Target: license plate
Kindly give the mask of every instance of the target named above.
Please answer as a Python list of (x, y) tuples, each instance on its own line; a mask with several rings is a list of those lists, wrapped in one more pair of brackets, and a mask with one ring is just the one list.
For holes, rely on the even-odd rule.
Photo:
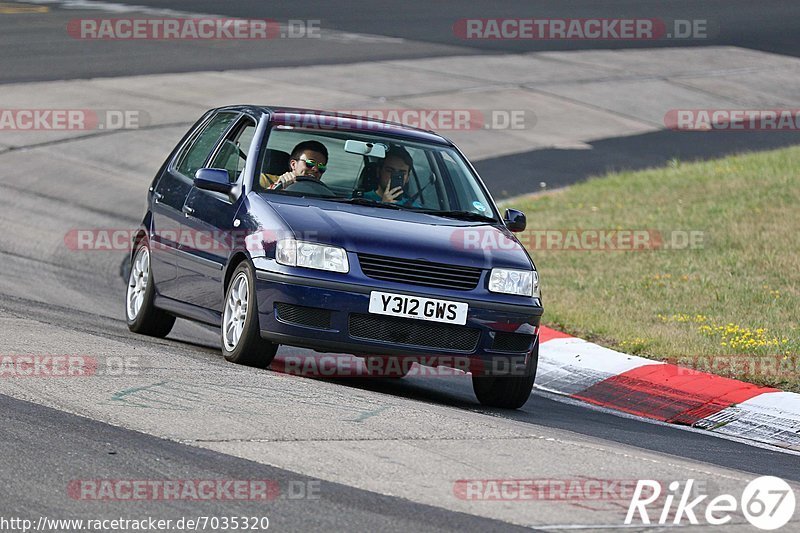
[(371, 313), (417, 319), (461, 325), (466, 324), (468, 308), (467, 303), (442, 300), (372, 291), (370, 295), (369, 313)]

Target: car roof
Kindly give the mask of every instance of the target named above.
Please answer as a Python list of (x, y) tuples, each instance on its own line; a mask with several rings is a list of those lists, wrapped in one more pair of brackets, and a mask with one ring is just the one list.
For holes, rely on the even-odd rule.
[(378, 133), (413, 140), (430, 142), (452, 146), (452, 142), (446, 138), (430, 130), (416, 128), (399, 123), (361, 116), (337, 112), (304, 108), (249, 105), (242, 104), (217, 108), (212, 111), (236, 111), (243, 112), (256, 116), (267, 113), (275, 123), (292, 126), (302, 129), (306, 128), (311, 129)]

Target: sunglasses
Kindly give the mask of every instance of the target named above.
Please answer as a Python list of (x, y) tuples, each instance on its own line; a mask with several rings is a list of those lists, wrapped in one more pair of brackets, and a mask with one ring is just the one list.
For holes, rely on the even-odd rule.
[(316, 166), (316, 167), (320, 173), (324, 173), (327, 168), (327, 164), (318, 162), (312, 159), (304, 159), (300, 158), (295, 160), (304, 162), (308, 166), (312, 168)]

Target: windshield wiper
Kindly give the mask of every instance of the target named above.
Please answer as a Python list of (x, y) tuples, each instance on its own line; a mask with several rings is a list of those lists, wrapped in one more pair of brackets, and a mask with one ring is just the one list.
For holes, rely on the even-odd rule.
[(360, 197), (355, 198), (333, 199), (330, 200), (342, 203), (361, 205), (366, 205), (383, 208), (399, 210), (403, 209), (402, 207), (395, 204), (389, 203), (385, 203), (372, 200)]
[(449, 211), (425, 210), (421, 210), (420, 212), (433, 215), (464, 220), (487, 222), (496, 222), (496, 219), (477, 213), (470, 211), (457, 210)]

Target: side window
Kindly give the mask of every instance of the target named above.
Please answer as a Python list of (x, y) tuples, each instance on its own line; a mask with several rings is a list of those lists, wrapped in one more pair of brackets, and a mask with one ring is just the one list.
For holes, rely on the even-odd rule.
[(176, 167), (178, 172), (192, 179), (193, 179), (196, 173), (203, 165), (222, 134), (230, 125), (238, 115), (238, 113), (219, 113), (210, 120), (200, 134), (179, 157)]
[(441, 153), (449, 178), (448, 183), (444, 183), (447, 193), (450, 209), (463, 210), (493, 216), (488, 199), (483, 192), (475, 179), (469, 179), (469, 169), (462, 160), (456, 159), (452, 153)]
[(223, 142), (210, 164), (211, 168), (227, 169), (230, 183), (236, 182), (240, 173), (244, 168), (249, 151), (256, 129), (256, 125), (251, 118), (245, 118), (242, 121)]
[[(440, 155), (445, 166), (446, 178), (443, 176), (442, 182), (439, 186), (441, 197), (445, 206), (442, 208), (449, 209), (465, 209), (460, 204), (459, 198), (463, 197), (465, 193), (461, 178), (462, 174), (458, 164), (449, 153), (445, 152)], [(443, 182), (446, 179), (447, 183)]]
[(434, 169), (431, 164), (432, 162), (432, 155), (423, 150), (414, 148), (406, 147), (413, 159), (414, 163), (414, 174), (409, 178), (408, 191), (410, 196), (416, 198), (415, 202), (426, 208), (439, 208), (439, 201), (435, 185), (436, 177)]

